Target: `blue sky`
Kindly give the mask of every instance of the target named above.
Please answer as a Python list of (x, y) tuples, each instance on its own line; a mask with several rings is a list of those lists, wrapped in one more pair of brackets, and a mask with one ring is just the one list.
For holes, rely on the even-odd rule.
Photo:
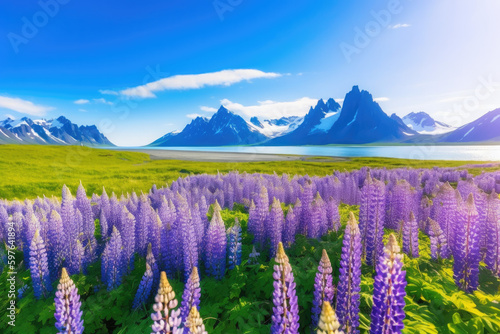
[(403, 116), (409, 112), (423, 110), (443, 121), (456, 125), (464, 124), (493, 109), (500, 107), (500, 65), (499, 20), (500, 2), (493, 0), (475, 2), (463, 0), (383, 1), (287, 1), (234, 0), (132, 1), (26, 0), (0, 3), (0, 119), (10, 115), (14, 117), (50, 118), (64, 115), (78, 124), (96, 124), (112, 142), (121, 145), (144, 145), (173, 130), (182, 129), (196, 114), (208, 116), (222, 104), (248, 119), (253, 114), (265, 119), (294, 114), (303, 115), (315, 99), (332, 97), (340, 101), (354, 84), (369, 91), (376, 97), (386, 113)]

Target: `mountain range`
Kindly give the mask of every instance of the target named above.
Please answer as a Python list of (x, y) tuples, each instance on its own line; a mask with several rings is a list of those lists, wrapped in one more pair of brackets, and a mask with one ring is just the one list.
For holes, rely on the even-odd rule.
[(102, 146), (114, 146), (97, 128), (95, 125), (85, 126), (78, 126), (63, 116), (61, 116), (56, 119), (47, 120), (43, 119), (34, 120), (24, 117), (19, 120), (8, 118), (0, 122), (0, 144), (35, 144), (58, 145), (73, 145)]
[(443, 122), (435, 120), (425, 112), (413, 112), (401, 118), (394, 114), (388, 116), (368, 91), (361, 90), (356, 85), (345, 96), (342, 106), (332, 98), (325, 101), (321, 99), (304, 117), (295, 116), (261, 120), (252, 116), (249, 121), (221, 106), (211, 119), (200, 117), (196, 118), (181, 131), (169, 133), (149, 145), (154, 146), (201, 146), (246, 145), (285, 146), (302, 145), (347, 144), (388, 143), (425, 143), (434, 142), (438, 143), (500, 141), (499, 127), (500, 123), (500, 109), (495, 110), (472, 122), (459, 128), (455, 128)]

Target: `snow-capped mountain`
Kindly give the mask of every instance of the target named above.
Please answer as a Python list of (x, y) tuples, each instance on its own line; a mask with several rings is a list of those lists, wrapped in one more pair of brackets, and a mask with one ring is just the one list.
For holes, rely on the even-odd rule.
[(303, 121), (304, 119), (303, 117), (295, 116), (288, 117), (284, 117), (277, 119), (267, 119), (261, 122), (257, 117), (252, 117), (250, 120), (251, 125), (258, 131), (268, 138), (273, 138), (278, 137), (295, 130)]
[(308, 113), (304, 117), (302, 122), (298, 125), (296, 129), (273, 139), (265, 143), (267, 145), (303, 145), (315, 143), (321, 140), (328, 131), (338, 118), (340, 106), (334, 99), (331, 98), (325, 103), (321, 98), (315, 107), (311, 107)]
[(499, 108), (489, 112), (476, 120), (461, 127), (447, 134), (440, 139), (441, 142), (500, 142), (500, 108)]
[(359, 144), (377, 142), (394, 142), (416, 134), (416, 132), (410, 129), (399, 121), (388, 116), (381, 108), (378, 103), (374, 101), (372, 96), (369, 92), (364, 90), (360, 91), (358, 86), (354, 86), (350, 92), (346, 94), (340, 114), (337, 121), (329, 129), (325, 143), (352, 144)]
[(12, 143), (33, 144), (64, 145), (78, 145), (80, 144), (92, 146), (98, 146), (103, 145), (110, 146), (114, 146), (97, 128), (95, 125), (87, 126), (79, 126), (71, 122), (62, 115), (58, 118), (49, 120), (41, 119), (34, 120), (24, 117), (19, 120), (8, 118), (0, 122), (0, 144)]
[(257, 130), (256, 125), (245, 121), (242, 117), (233, 113), (221, 106), (217, 112), (209, 119), (202, 117), (198, 117), (191, 122), (180, 133), (170, 133), (151, 143), (150, 146), (213, 146), (236, 145), (254, 144), (262, 142), (268, 139), (267, 137)]
[(441, 134), (453, 131), (455, 128), (442, 122), (434, 120), (431, 116), (426, 113), (421, 111), (417, 113), (413, 112), (407, 115), (402, 118), (403, 122), (411, 129), (421, 134)]

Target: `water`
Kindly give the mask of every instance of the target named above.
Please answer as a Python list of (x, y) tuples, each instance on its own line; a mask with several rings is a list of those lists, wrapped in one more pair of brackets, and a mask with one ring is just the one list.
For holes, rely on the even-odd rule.
[[(264, 153), (271, 154), (285, 154), (319, 156), (354, 157), (383, 157), (409, 159), (430, 160), (463, 160), (486, 161), (500, 161), (500, 145), (452, 145), (448, 146), (426, 145), (412, 146), (408, 145), (404, 146), (378, 146), (349, 145), (345, 146), (233, 146), (211, 147), (144, 147), (144, 149), (171, 150), (218, 152)], [(121, 146), (120, 149), (126, 149)], [(141, 149), (136, 147), (133, 149)]]

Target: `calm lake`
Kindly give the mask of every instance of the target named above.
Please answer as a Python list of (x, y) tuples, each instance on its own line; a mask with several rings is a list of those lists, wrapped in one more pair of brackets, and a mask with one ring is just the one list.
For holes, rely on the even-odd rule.
[[(147, 147), (147, 149), (193, 151), (218, 152), (264, 153), (273, 154), (286, 154), (320, 156), (359, 157), (384, 157), (410, 159), (431, 160), (464, 160), (487, 161), (500, 161), (500, 145), (471, 145), (437, 146), (433, 145), (405, 146), (358, 146), (351, 145), (347, 146), (234, 146), (212, 147)], [(118, 149), (126, 149), (123, 146)], [(133, 149), (139, 149), (137, 146)]]

